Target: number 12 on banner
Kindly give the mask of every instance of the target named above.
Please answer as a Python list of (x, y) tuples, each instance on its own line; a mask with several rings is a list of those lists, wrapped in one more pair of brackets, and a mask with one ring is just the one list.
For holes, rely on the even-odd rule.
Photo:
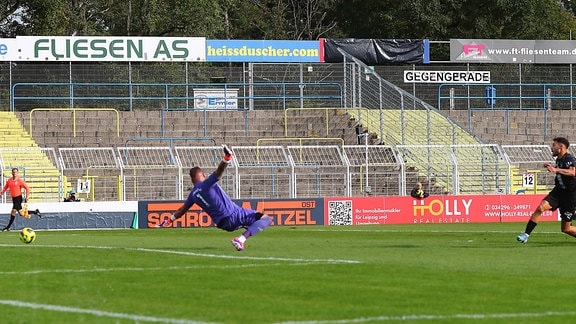
[(522, 184), (524, 188), (533, 188), (534, 186), (535, 179), (534, 178), (534, 174), (532, 173), (524, 173), (523, 176), (522, 180)]

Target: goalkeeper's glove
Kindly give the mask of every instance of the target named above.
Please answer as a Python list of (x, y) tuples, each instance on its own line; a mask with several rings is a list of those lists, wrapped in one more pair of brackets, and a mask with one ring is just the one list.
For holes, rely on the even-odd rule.
[(224, 144), (222, 144), (224, 154), (223, 161), (223, 162), (227, 163), (231, 163), (230, 162), (232, 158), (232, 153), (230, 149)]

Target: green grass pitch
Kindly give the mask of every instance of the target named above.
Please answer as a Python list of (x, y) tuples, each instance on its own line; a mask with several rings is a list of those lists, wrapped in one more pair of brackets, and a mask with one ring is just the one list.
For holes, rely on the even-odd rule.
[(576, 260), (576, 239), (561, 233), (559, 223), (540, 223), (526, 245), (516, 242), (515, 236), (525, 228), (523, 223), (502, 224), (448, 224), (315, 227), (273, 227), (249, 240), (245, 252), (236, 252), (230, 243), (233, 234), (213, 228), (79, 231), (38, 231), (36, 242), (27, 245), (20, 242), (16, 231), (0, 233), (0, 316), (2, 323), (325, 323), (565, 323), (573, 320), (574, 287), (573, 283)]

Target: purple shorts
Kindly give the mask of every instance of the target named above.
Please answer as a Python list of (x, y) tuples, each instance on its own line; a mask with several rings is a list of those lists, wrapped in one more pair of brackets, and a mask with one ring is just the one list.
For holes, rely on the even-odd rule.
[(258, 220), (263, 216), (263, 214), (254, 210), (248, 209), (243, 209), (238, 212), (230, 216), (224, 218), (218, 222), (217, 227), (226, 231), (232, 232), (241, 228), (245, 228), (251, 225)]

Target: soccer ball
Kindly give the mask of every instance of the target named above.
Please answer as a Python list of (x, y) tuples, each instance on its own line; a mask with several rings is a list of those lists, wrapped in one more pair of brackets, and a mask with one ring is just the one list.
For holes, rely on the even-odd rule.
[(19, 233), (19, 237), (22, 242), (28, 244), (34, 242), (36, 238), (36, 232), (31, 228), (23, 228)]

